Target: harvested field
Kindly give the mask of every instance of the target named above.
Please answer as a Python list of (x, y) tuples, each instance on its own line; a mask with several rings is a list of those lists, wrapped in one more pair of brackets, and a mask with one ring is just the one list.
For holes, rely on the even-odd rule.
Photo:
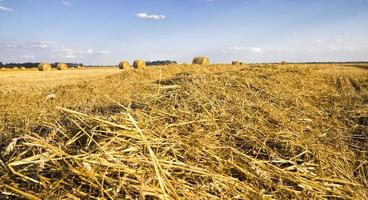
[(0, 76), (0, 94), (19, 93), (26, 93), (43, 92), (48, 89), (63, 85), (69, 85), (85, 81), (89, 81), (94, 79), (98, 79), (107, 75), (115, 74), (120, 72), (115, 68), (99, 68), (95, 69), (75, 69), (68, 71), (58, 71), (55, 69), (51, 71), (41, 72), (37, 71), (37, 69), (29, 69), (21, 71), (19, 70), (7, 70), (1, 71)]
[(0, 72), (0, 130), (1, 136), (0, 185), (0, 198), (59, 199), (263, 199), (365, 199), (368, 195), (368, 153), (368, 71), (363, 68), (334, 65), (211, 65), (205, 66), (179, 65), (124, 71), (117, 69), (82, 70), (39, 72)]

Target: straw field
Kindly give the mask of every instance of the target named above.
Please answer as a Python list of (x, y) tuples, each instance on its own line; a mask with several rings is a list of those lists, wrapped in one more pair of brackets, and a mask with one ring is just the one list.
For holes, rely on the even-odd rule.
[[(0, 87), (1, 85), (0, 94), (2, 96), (6, 96), (14, 93), (14, 96), (19, 96), (19, 93), (31, 94), (40, 93), (44, 93), (51, 90), (52, 88), (56, 88), (74, 84), (81, 83), (101, 78), (107, 75), (115, 74), (121, 72), (116, 68), (98, 68), (94, 69), (75, 69), (64, 71), (57, 71), (55, 68), (51, 71), (46, 71), (40, 72), (36, 69), (16, 70), (8, 69), (0, 72)], [(5, 104), (9, 104), (11, 102), (2, 102)]]
[[(368, 165), (367, 161), (368, 139), (368, 71), (362, 67), (331, 65), (247, 65), (179, 65), (124, 71), (114, 70), (96, 73), (86, 70), (38, 72), (23, 72), (19, 75), (0, 72), (0, 134), (0, 199), (18, 198), (23, 199), (365, 199), (368, 195)], [(69, 73), (68, 77), (58, 75), (58, 73)], [(16, 79), (20, 84), (14, 85)], [(90, 74), (87, 78), (79, 78)]]

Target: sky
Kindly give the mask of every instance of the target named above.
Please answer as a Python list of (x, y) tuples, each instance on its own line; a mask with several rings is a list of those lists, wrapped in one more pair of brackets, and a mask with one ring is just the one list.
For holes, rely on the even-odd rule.
[(297, 62), (308, 61), (368, 61), (368, 0), (61, 0), (0, 0), (0, 62), (75, 62), (90, 65), (113, 65), (122, 60), (132, 61), (136, 59), (151, 60), (175, 60), (179, 62), (190, 63), (194, 56), (208, 56), (212, 62), (226, 63), (236, 59), (246, 62), (277, 62), (284, 60)]

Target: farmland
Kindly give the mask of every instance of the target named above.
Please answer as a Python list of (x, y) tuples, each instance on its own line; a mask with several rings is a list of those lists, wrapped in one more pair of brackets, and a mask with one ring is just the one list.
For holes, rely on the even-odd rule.
[(205, 66), (195, 65), (173, 65), (132, 70), (121, 70), (117, 68), (56, 71), (39, 72), (30, 70), (0, 71), (0, 153), (0, 198), (56, 199), (151, 199), (326, 199), (330, 198), (363, 199), (368, 196), (368, 167), (366, 150), (368, 146), (368, 70), (363, 66), (331, 64), (289, 64), (229, 65), (218, 64)]
[(40, 92), (47, 89), (64, 85), (69, 85), (79, 83), (83, 81), (88, 81), (108, 75), (115, 74), (121, 72), (115, 68), (105, 68), (103, 69), (77, 69), (65, 71), (61, 71), (53, 70), (54, 71), (40, 73), (37, 69), (17, 70), (6, 70), (0, 71), (0, 84), (2, 93), (19, 93)]

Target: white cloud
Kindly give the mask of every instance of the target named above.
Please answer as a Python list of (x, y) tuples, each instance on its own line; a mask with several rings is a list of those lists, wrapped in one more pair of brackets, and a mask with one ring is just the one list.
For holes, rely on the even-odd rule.
[(29, 60), (32, 60), (36, 57), (33, 55), (25, 55), (22, 57)]
[(368, 3), (368, 0), (355, 0), (354, 3), (357, 4), (364, 3)]
[(85, 58), (85, 56), (90, 55), (88, 56), (105, 55), (110, 54), (110, 52), (105, 50), (95, 51), (94, 50), (90, 48), (86, 50), (75, 50), (67, 48), (62, 48), (64, 49), (55, 49), (54, 51), (60, 52), (59, 57), (69, 59), (81, 58)]
[(57, 48), (59, 49), (55, 49), (52, 51), (57, 52), (72, 52), (73, 50), (69, 48)]
[(248, 48), (247, 47), (235, 46), (234, 47), (230, 47), (229, 50), (234, 51), (241, 51), (248, 50)]
[(45, 42), (39, 42), (29, 43), (34, 47), (41, 48), (43, 49), (57, 47), (56, 43), (51, 41), (47, 41)]
[(60, 3), (66, 6), (70, 6), (72, 4), (70, 2), (66, 1), (60, 1)]
[(0, 47), (2, 48), (6, 48), (23, 49), (34, 49), (41, 48), (39, 49), (55, 48), (53, 49), (58, 48), (58, 45), (54, 42), (50, 41), (47, 41), (43, 42), (0, 42)]
[(162, 20), (166, 18), (166, 16), (164, 15), (151, 14), (143, 13), (137, 13), (136, 16), (137, 18), (146, 19)]
[(50, 61), (62, 59), (71, 60), (82, 58), (97, 56), (101, 56), (106, 55), (111, 53), (106, 50), (96, 50), (96, 51), (91, 48), (84, 50), (78, 50), (66, 47), (55, 42), (51, 41), (36, 42), (32, 41), (22, 42), (0, 42), (0, 55), (4, 54), (15, 55), (25, 55), (21, 57), (26, 60), (25, 61), (29, 60), (33, 60), (36, 58), (43, 58), (47, 57)]
[(320, 44), (326, 43), (325, 42), (325, 41), (320, 39), (315, 39), (314, 42)]
[(264, 49), (263, 49), (259, 47), (247, 47), (237, 46), (233, 46), (235, 47), (230, 47), (229, 50), (234, 51), (249, 51), (255, 53), (264, 53)]
[(239, 46), (236, 46), (228, 48), (228, 50), (233, 51), (245, 51), (253, 53), (260, 54), (268, 52), (292, 52), (290, 51), (292, 50), (283, 48), (265, 47), (253, 47)]
[(12, 12), (15, 10), (4, 6), (2, 6), (0, 5), (0, 11), (5, 11)]
[(17, 48), (18, 46), (18, 44), (14, 43), (0, 42), (0, 48), (4, 49), (9, 48), (7, 49), (13, 48)]
[(110, 52), (105, 50), (101, 50), (103, 51), (99, 51), (98, 53), (103, 54), (110, 54)]
[(60, 59), (61, 58), (68, 59), (73, 59), (77, 58), (77, 56), (71, 52), (69, 52), (65, 54), (59, 54)]
[(110, 54), (110, 52), (105, 50), (98, 51), (94, 51), (94, 50), (90, 48), (84, 51), (80, 51), (77, 53), (84, 54)]
[(264, 51), (262, 48), (258, 47), (257, 47), (250, 48), (251, 51), (255, 53), (263, 53)]

